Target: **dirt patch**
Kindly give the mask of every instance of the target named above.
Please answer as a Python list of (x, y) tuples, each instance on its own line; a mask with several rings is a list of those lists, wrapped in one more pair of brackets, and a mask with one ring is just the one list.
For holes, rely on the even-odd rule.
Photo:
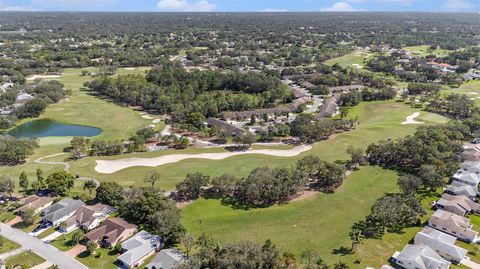
[(176, 203), (176, 207), (180, 209), (185, 207), (189, 205), (190, 204), (191, 204), (195, 201), (191, 200), (193, 201), (178, 202)]
[(58, 75), (33, 75), (29, 77), (28, 76), (27, 80), (44, 79), (56, 78), (60, 78), (62, 76)]
[(76, 257), (77, 256), (81, 253), (87, 251), (86, 246), (80, 244), (76, 246), (65, 252), (67, 254), (72, 257)]
[(6, 225), (12, 226), (16, 224), (21, 222), (22, 221), (22, 217), (18, 216), (17, 216), (12, 220), (11, 220), (5, 224), (8, 224)]
[(317, 191), (304, 191), (302, 194), (292, 199), (290, 202), (301, 201), (311, 197), (318, 193)]

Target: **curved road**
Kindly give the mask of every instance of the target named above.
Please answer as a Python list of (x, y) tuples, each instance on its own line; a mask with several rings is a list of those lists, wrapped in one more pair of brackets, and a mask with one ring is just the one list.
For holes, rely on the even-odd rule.
[(0, 235), (21, 245), (23, 248), (28, 249), (42, 257), (53, 264), (56, 264), (59, 268), (64, 269), (87, 269), (89, 268), (78, 261), (74, 258), (52, 246), (43, 242), (39, 239), (31, 236), (20, 230), (11, 227), (3, 223), (0, 223)]
[[(42, 160), (46, 159), (63, 155), (65, 155), (68, 153), (58, 153), (51, 155), (42, 157), (35, 160), (34, 161), (34, 162), (39, 164), (58, 165), (63, 165), (64, 167), (64, 171), (69, 172), (70, 168), (70, 164), (66, 162), (58, 162), (44, 161)], [(80, 178), (76, 178), (76, 180), (86, 181), (89, 180), (93, 180), (97, 186), (97, 188), (100, 184), (99, 180), (95, 179), (96, 178), (78, 177)]]

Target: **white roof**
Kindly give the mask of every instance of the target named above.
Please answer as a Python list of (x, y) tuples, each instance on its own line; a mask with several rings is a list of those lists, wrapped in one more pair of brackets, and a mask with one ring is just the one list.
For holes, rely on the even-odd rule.
[(152, 235), (145, 231), (141, 231), (127, 240), (122, 243), (121, 246), (126, 252), (119, 256), (118, 260), (127, 265), (132, 266), (138, 261), (157, 248), (161, 241), (160, 236)]
[(423, 269), (433, 269), (431, 268), (440, 269), (448, 269), (451, 263), (442, 258), (442, 257), (429, 247), (424, 245), (408, 245), (399, 253), (395, 253), (394, 257), (396, 260), (411, 264), (413, 267)]
[(443, 254), (448, 254), (448, 256), (453, 257), (455, 261), (459, 261), (463, 259), (467, 254), (467, 250), (454, 245), (456, 237), (447, 234), (429, 227), (426, 227), (422, 229), (422, 231), (417, 233), (414, 239), (414, 245), (425, 245), (429, 247), (442, 255)]

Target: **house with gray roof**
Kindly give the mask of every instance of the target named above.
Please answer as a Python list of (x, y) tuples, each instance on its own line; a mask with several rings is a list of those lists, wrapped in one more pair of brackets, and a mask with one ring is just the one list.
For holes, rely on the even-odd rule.
[(401, 252), (395, 252), (391, 259), (391, 262), (403, 268), (408, 269), (448, 269), (451, 263), (440, 256), (439, 254), (429, 247), (425, 245), (412, 245), (408, 244)]
[(46, 223), (50, 223), (51, 225), (56, 226), (65, 221), (69, 218), (81, 207), (86, 204), (80, 200), (75, 200), (70, 198), (66, 198), (48, 207), (44, 211), (44, 215), (42, 221)]
[(462, 170), (458, 170), (454, 175), (453, 174), (452, 181), (456, 181), (461, 183), (477, 187), (480, 182), (480, 175), (474, 172)]
[(140, 265), (149, 257), (161, 248), (161, 240), (160, 236), (152, 235), (145, 231), (141, 231), (125, 241), (121, 245), (124, 253), (119, 256), (118, 259), (120, 262), (128, 268), (136, 267)]
[(456, 181), (452, 181), (450, 185), (446, 188), (445, 193), (453, 195), (463, 195), (467, 197), (472, 200), (476, 200), (477, 194), (478, 196), (478, 191), (476, 187), (469, 185)]
[(455, 245), (456, 237), (447, 234), (429, 227), (424, 227), (421, 231), (417, 233), (414, 239), (414, 245), (424, 245), (429, 247), (436, 252), (445, 259), (453, 263), (458, 264), (462, 259), (466, 257), (468, 251), (462, 248)]
[(470, 173), (480, 174), (480, 162), (474, 161), (464, 161), (460, 166), (460, 170), (465, 171), (472, 172)]
[(459, 239), (469, 242), (476, 242), (478, 233), (472, 229), (472, 225), (470, 219), (466, 218), (462, 216), (439, 209), (429, 218), (427, 225), (438, 230), (456, 237)]
[(185, 256), (179, 251), (176, 249), (162, 249), (154, 258), (144, 269), (173, 269), (175, 268), (181, 263), (185, 260)]
[(477, 203), (471, 200), (466, 196), (462, 195), (457, 196), (448, 194), (445, 193), (435, 204), (436, 208), (462, 216), (472, 213), (476, 213), (480, 212), (480, 204)]

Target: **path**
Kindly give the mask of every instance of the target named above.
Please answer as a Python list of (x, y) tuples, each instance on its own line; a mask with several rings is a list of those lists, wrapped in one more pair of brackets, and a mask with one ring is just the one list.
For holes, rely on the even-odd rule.
[(137, 166), (141, 166), (154, 167), (166, 164), (178, 162), (187, 159), (199, 159), (220, 160), (235, 156), (251, 154), (260, 154), (281, 157), (293, 157), (312, 149), (312, 146), (308, 145), (301, 145), (288, 150), (260, 149), (262, 150), (251, 150), (235, 152), (210, 153), (192, 154), (177, 154), (167, 155), (151, 158), (130, 158), (111, 160), (96, 160), (97, 165), (95, 167), (96, 172), (108, 174), (113, 173), (126, 168)]
[(52, 246), (44, 243), (38, 238), (32, 237), (22, 231), (18, 230), (0, 222), (0, 235), (6, 238), (19, 244), (23, 247), (32, 251), (38, 255), (51, 262), (56, 264), (59, 268), (66, 269), (87, 269), (89, 268), (78, 261), (74, 258)]
[(411, 124), (424, 124), (424, 122), (417, 121), (414, 119), (418, 117), (419, 115), (420, 117), (420, 112), (416, 112), (406, 117), (406, 121), (405, 121), (401, 123), (402, 125)]
[[(64, 171), (69, 172), (70, 168), (71, 167), (69, 163), (65, 162), (60, 162), (44, 161), (42, 160), (46, 159), (63, 155), (65, 155), (68, 153), (59, 153), (55, 154), (39, 158), (34, 161), (36, 163), (40, 164), (59, 165), (63, 165), (64, 167)], [(98, 188), (99, 184), (100, 186), (100, 181), (94, 178), (80, 177), (78, 178), (76, 178), (76, 180), (85, 181), (89, 180), (93, 180)]]

